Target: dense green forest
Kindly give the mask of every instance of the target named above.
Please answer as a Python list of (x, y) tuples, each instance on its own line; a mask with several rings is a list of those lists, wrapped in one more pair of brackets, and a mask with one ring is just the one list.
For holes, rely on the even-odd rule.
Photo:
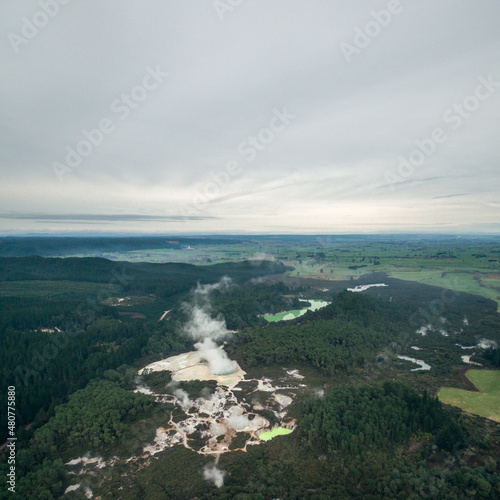
[[(102, 376), (106, 370), (133, 363), (143, 348), (147, 345), (149, 334), (144, 324), (120, 324), (116, 320), (101, 318), (81, 331), (66, 331), (59, 333), (25, 332), (7, 328), (0, 330), (0, 336), (3, 347), (0, 355), (3, 387), (14, 385), (18, 388), (17, 402), (18, 416), (18, 424), (30, 424), (37, 416), (43, 420), (46, 411), (51, 413), (55, 405), (63, 401), (71, 392), (84, 387), (93, 378)], [(3, 438), (6, 430), (2, 429)]]
[[(137, 432), (131, 432), (131, 427), (140, 419), (148, 415), (153, 407), (154, 398), (141, 394), (135, 394), (120, 387), (118, 383), (107, 380), (94, 380), (83, 389), (76, 392), (69, 397), (68, 403), (56, 407), (55, 413), (49, 422), (35, 432), (28, 448), (20, 450), (16, 458), (20, 479), (17, 490), (21, 498), (60, 498), (65, 490), (64, 484), (67, 472), (60, 457), (66, 457), (65, 450), (79, 451), (83, 454), (88, 451), (116, 450), (123, 445), (123, 441), (128, 441), (126, 448), (133, 448), (132, 444), (137, 437)], [(115, 378), (113, 373), (123, 380), (117, 372), (108, 372), (108, 376)]]
[(282, 365), (305, 362), (318, 369), (332, 375), (339, 371), (346, 371), (358, 366), (362, 366), (365, 361), (374, 359), (376, 353), (375, 349), (381, 346), (382, 341), (393, 338), (390, 332), (385, 332), (365, 327), (340, 319), (320, 320), (302, 325), (286, 326), (272, 329), (267, 326), (244, 334), (251, 340), (245, 347), (244, 352), (245, 360), (249, 366), (281, 364)]
[[(399, 443), (407, 442), (409, 438), (417, 432), (434, 433), (448, 423), (450, 417), (443, 411), (441, 403), (436, 398), (430, 397), (425, 391), (421, 397), (406, 386), (396, 383), (387, 382), (381, 387), (341, 387), (327, 393), (324, 398), (314, 400), (305, 405), (301, 422), (301, 429), (304, 433), (304, 441), (313, 449), (333, 454), (337, 451), (345, 452), (354, 455), (364, 454), (374, 449), (386, 450)], [(450, 449), (463, 446), (463, 442), (456, 436), (453, 442), (445, 439), (447, 430), (438, 439), (442, 446)]]
[(404, 339), (410, 332), (408, 323), (402, 321), (401, 308), (391, 307), (369, 297), (353, 294), (349, 292), (342, 292), (336, 296), (332, 304), (315, 312), (310, 311), (296, 320), (294, 325), (280, 324), (276, 327), (268, 326), (244, 331), (239, 336), (240, 341), (245, 342), (244, 357), (249, 366), (298, 363), (307, 363), (314, 367), (331, 375), (339, 371), (350, 370), (357, 366), (361, 366), (367, 361), (375, 361), (377, 349), (397, 339)]
[(60, 451), (68, 448), (97, 451), (101, 451), (103, 447), (111, 447), (128, 429), (127, 422), (137, 420), (146, 416), (153, 406), (154, 398), (140, 393), (136, 394), (121, 388), (114, 382), (107, 380), (90, 382), (85, 388), (74, 393), (69, 398), (68, 403), (57, 407), (54, 415), (49, 422), (35, 433), (33, 441), (34, 446), (47, 447), (52, 451)]
[(313, 498), (317, 499), (340, 498), (497, 498), (500, 494), (500, 475), (495, 472), (495, 460), (489, 457), (472, 464), (464, 451), (468, 444), (486, 450), (494, 443), (475, 423), (463, 421), (460, 416), (448, 411), (434, 398), (425, 393), (421, 396), (402, 384), (388, 383), (379, 386), (344, 387), (330, 390), (323, 399), (304, 401), (298, 435), (291, 435), (237, 457), (222, 457), (221, 461), (231, 472), (223, 492), (217, 498), (284, 498)]

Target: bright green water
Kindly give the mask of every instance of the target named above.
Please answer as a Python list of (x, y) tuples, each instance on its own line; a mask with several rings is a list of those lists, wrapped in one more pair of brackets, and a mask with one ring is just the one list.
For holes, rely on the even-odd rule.
[(270, 431), (265, 432), (259, 435), (259, 438), (265, 441), (268, 441), (279, 435), (286, 435), (292, 433), (293, 431), (289, 429), (278, 427), (279, 428), (275, 428)]
[(309, 310), (315, 311), (316, 310), (326, 306), (329, 302), (318, 300), (308, 300), (311, 304), (311, 306), (299, 310), (295, 310), (287, 311), (280, 313), (272, 315), (263, 315), (264, 319), (270, 322), (284, 321), (294, 319), (305, 314)]

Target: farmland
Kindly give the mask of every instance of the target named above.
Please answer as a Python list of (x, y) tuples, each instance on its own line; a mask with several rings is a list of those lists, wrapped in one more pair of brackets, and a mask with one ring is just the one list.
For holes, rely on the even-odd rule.
[(469, 380), (476, 386), (479, 392), (476, 392), (453, 388), (443, 388), (439, 393), (439, 399), (444, 403), (459, 407), (468, 412), (500, 422), (500, 371), (496, 370), (469, 370), (466, 375)]

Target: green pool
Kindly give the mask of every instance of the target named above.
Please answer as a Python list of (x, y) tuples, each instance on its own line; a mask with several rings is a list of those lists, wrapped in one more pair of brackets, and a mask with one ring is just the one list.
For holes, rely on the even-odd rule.
[(294, 319), (305, 314), (309, 310), (315, 311), (316, 310), (326, 306), (329, 302), (318, 300), (308, 300), (311, 304), (311, 306), (301, 309), (293, 310), (280, 313), (272, 315), (263, 315), (264, 319), (270, 322), (284, 321)]
[(292, 433), (293, 431), (289, 429), (278, 427), (279, 428), (275, 428), (270, 431), (265, 432), (259, 435), (259, 438), (265, 441), (268, 441), (279, 435), (286, 435)]

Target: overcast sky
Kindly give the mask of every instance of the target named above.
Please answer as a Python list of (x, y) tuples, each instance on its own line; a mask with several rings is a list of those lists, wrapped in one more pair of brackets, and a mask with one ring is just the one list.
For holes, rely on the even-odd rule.
[(307, 0), (128, 1), (124, 0), (3, 0), (0, 9), (2, 75), (0, 81), (0, 233), (91, 231), (95, 232), (228, 233), (500, 232), (500, 29), (500, 2), (496, 0), (423, 0), (418, 2)]

